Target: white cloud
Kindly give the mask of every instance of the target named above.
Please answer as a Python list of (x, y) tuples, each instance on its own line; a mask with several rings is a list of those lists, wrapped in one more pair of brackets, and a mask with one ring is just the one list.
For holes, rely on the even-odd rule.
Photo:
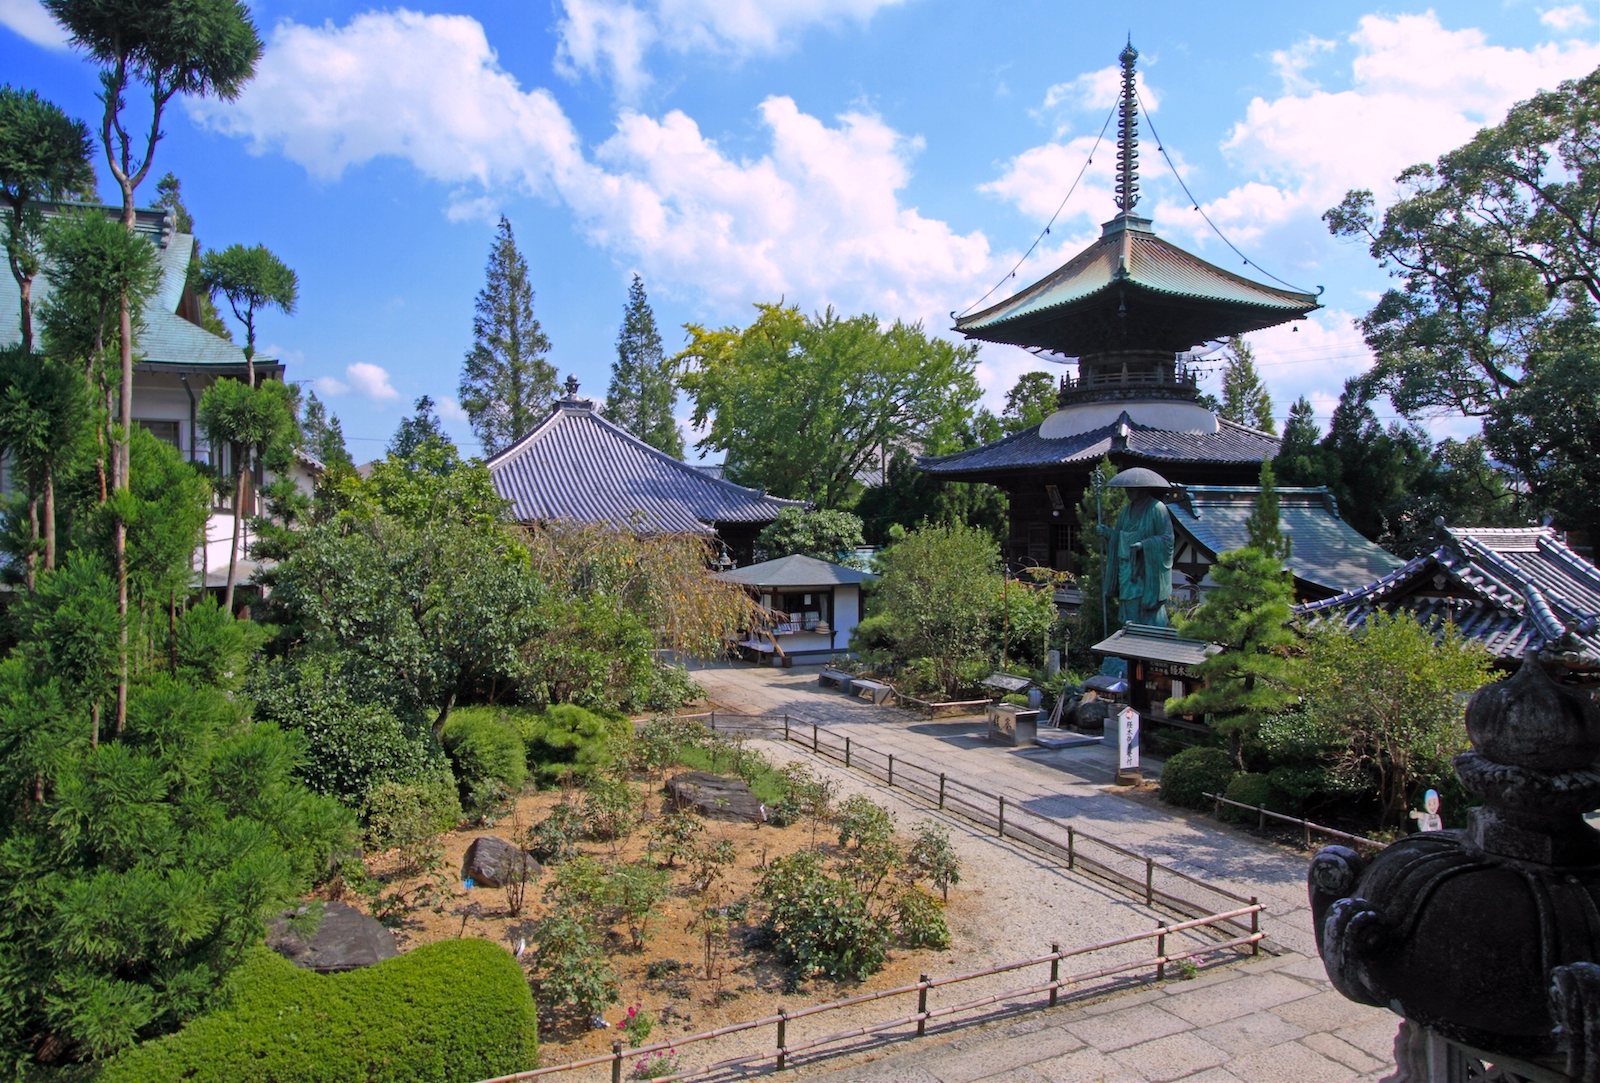
[(325, 397), (332, 397), (345, 394), (350, 390), (350, 386), (334, 377), (326, 376), (313, 378), (309, 381), (312, 388), (315, 392)]
[(63, 30), (36, 0), (0, 0), (0, 23), (34, 44), (53, 49), (65, 49), (68, 45), (68, 36)]
[(440, 395), (437, 400), (437, 409), (440, 417), (446, 420), (465, 422), (470, 420), (468, 414), (455, 398), (448, 395)]
[(1338, 42), (1308, 36), (1287, 49), (1274, 51), (1271, 55), (1272, 62), (1283, 82), (1286, 93), (1302, 93), (1317, 89), (1316, 83), (1308, 79), (1305, 74), (1306, 70), (1315, 64), (1320, 55), (1336, 48)]
[(642, 0), (561, 0), (557, 65), (566, 75), (608, 76), (618, 96), (631, 100), (651, 79), (644, 62), (648, 53), (657, 46), (680, 53), (697, 52), (739, 58), (778, 52), (792, 44), (807, 25), (865, 22), (880, 8), (897, 4), (903, 0)]
[(653, 276), (739, 315), (753, 297), (874, 309), (883, 317), (940, 318), (954, 299), (976, 295), (998, 274), (982, 233), (960, 234), (898, 201), (921, 141), (900, 134), (869, 113), (846, 113), (833, 125), (802, 112), (789, 97), (769, 97), (757, 110), (770, 140), (768, 153), (752, 159), (730, 157), (679, 110), (658, 118), (630, 110), (620, 113), (613, 135), (587, 155), (565, 114), (547, 90), (524, 90), (499, 66), (479, 24), (471, 18), (399, 12), (358, 15), (346, 27), (281, 24), (273, 31), (256, 78), (235, 103), (190, 102), (190, 110), (205, 125), (249, 140), (258, 153), (274, 148), (325, 180), (379, 157), (399, 157), (449, 187), (454, 216), (488, 214), (506, 194), (539, 193), (566, 203), (590, 238)]
[(1541, 22), (1559, 31), (1575, 30), (1592, 24), (1594, 20), (1581, 4), (1570, 4), (1546, 10), (1541, 13)]
[(351, 386), (361, 394), (373, 399), (383, 401), (392, 400), (399, 397), (397, 390), (391, 385), (389, 372), (380, 366), (365, 362), (357, 362), (346, 367), (346, 378)]
[[(1052, 85), (1047, 90), (1041, 107), (1047, 110), (1065, 106), (1083, 110), (1105, 110), (1117, 102), (1121, 92), (1121, 67), (1114, 65), (1091, 72), (1081, 74), (1072, 80)], [(1152, 112), (1160, 110), (1160, 94), (1146, 83), (1145, 73), (1142, 68), (1135, 71), (1135, 83), (1142, 105)]]

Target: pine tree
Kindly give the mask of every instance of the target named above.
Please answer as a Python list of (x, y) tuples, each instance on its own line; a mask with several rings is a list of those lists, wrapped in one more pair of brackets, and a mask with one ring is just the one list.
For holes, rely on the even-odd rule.
[(680, 459), (684, 452), (682, 436), (673, 414), (678, 394), (670, 363), (664, 355), (657, 327), (640, 277), (635, 273), (631, 283), (622, 326), (617, 339), (617, 358), (614, 362), (605, 408), (607, 418), (645, 442)]
[(1291, 551), (1291, 540), (1282, 534), (1276, 480), (1270, 460), (1262, 462), (1259, 478), (1260, 492), (1251, 515), (1246, 523), (1250, 547), (1287, 562)]
[[(1212, 729), (1228, 736), (1233, 763), (1243, 769), (1243, 739), (1256, 733), (1262, 720), (1296, 702), (1301, 665), (1291, 650), (1297, 639), (1288, 626), (1293, 602), (1292, 579), (1283, 566), (1288, 544), (1279, 536), (1285, 555), (1249, 546), (1220, 554), (1209, 574), (1215, 586), (1207, 592), (1199, 609), (1178, 627), (1182, 635), (1215, 643), (1224, 649), (1197, 667), (1202, 683), (1193, 693), (1167, 704), (1171, 714), (1210, 714)], [(1271, 545), (1278, 530), (1263, 525), (1277, 522), (1277, 499), (1269, 467), (1263, 469), (1263, 493), (1251, 518), (1251, 539)]]
[(1238, 335), (1229, 340), (1229, 357), (1223, 372), (1223, 395), (1220, 416), (1230, 421), (1271, 433), (1276, 431), (1273, 418), (1273, 403), (1255, 367), (1253, 349)]
[(355, 468), (344, 439), (340, 419), (329, 412), (313, 391), (308, 391), (301, 420), (301, 429), (306, 449), (324, 465), (330, 475), (347, 472)]
[(544, 358), (551, 345), (533, 314), (534, 296), (527, 263), (517, 249), (510, 222), (502, 215), (488, 261), (485, 288), (478, 294), (474, 322), (475, 343), (466, 356), (458, 394), (468, 416), (473, 430), (483, 444), (486, 458), (524, 438), (542, 419), (558, 392), (556, 369)]

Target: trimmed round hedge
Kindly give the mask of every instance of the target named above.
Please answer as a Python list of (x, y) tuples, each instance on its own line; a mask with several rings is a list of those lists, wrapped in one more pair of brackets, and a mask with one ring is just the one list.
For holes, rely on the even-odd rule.
[(253, 952), (234, 977), (235, 991), (229, 1006), (194, 1021), (179, 1032), (141, 1045), (110, 1062), (97, 1083), (165, 1083), (172, 1080), (212, 1083), (270, 1079), (274, 1083), (464, 1083), (535, 1067), (538, 1053), (536, 1014), (528, 982), (515, 958), (501, 946), (479, 939), (460, 939), (429, 944), (375, 966), (337, 975), (322, 975), (299, 969), (264, 947)]
[[(1243, 772), (1235, 775), (1222, 795), (1231, 800), (1247, 805), (1267, 808), (1271, 811), (1281, 811), (1275, 790), (1268, 775), (1260, 773)], [(1256, 822), (1260, 814), (1252, 809), (1224, 805), (1221, 810), (1221, 818), (1233, 822)]]
[(1198, 747), (1182, 750), (1165, 761), (1160, 781), (1160, 797), (1168, 803), (1199, 810), (1209, 810), (1214, 803), (1203, 794), (1224, 794), (1232, 779), (1238, 772), (1227, 753), (1217, 748)]

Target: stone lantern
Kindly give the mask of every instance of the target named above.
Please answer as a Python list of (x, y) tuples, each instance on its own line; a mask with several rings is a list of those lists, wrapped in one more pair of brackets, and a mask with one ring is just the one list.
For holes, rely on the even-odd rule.
[(1419, 833), (1389, 846), (1369, 861), (1348, 848), (1332, 846), (1317, 853), (1308, 875), (1318, 948), (1334, 987), (1353, 1001), (1390, 1008), (1404, 1017), (1395, 1044), (1398, 1081), (1423, 1083), (1513, 1080), (1600, 1082), (1600, 848), (1600, 834), (1585, 822), (1583, 812), (1600, 806), (1600, 709), (1588, 695), (1558, 684), (1531, 654), (1511, 679), (1479, 689), (1467, 706), (1465, 722), (1473, 748), (1455, 758), (1455, 770), (1465, 788), (1483, 801), (1465, 830)]

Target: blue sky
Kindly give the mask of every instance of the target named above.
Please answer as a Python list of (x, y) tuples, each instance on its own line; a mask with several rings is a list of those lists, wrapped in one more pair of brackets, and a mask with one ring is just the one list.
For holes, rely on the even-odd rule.
[[(508, 215), (530, 265), (555, 364), (603, 396), (630, 274), (642, 274), (669, 350), (683, 342), (682, 324), (745, 322), (755, 301), (777, 300), (922, 321), (935, 330), (1005, 277), (1066, 194), (1110, 108), (1116, 54), (1131, 31), (1157, 130), (1208, 215), (1258, 264), (1289, 282), (1326, 288), (1324, 310), (1307, 323), (1254, 336), (1280, 415), (1302, 393), (1328, 414), (1345, 378), (1371, 362), (1349, 320), (1370, 306), (1387, 279), (1360, 248), (1329, 238), (1318, 217), (1350, 187), (1371, 187), (1386, 202), (1399, 169), (1451, 149), (1529, 94), (1600, 66), (1600, 3), (1456, 0), (1448, 5), (1345, 3), (1012, 2), (1004, 5), (925, 0), (580, 0), (384, 7), (272, 1), (252, 8), (267, 47), (256, 78), (236, 103), (186, 102), (171, 110), (144, 199), (154, 200), (154, 177), (176, 171), (206, 245), (266, 243), (301, 274), (301, 305), (295, 317), (268, 316), (261, 340), (340, 414), (358, 460), (376, 455), (416, 396), (432, 394), (467, 451), (477, 447), (453, 400), (496, 217)], [(34, 0), (0, 0), (0, 79), (36, 89), (95, 125), (95, 70), (65, 43)], [(1015, 278), (1024, 285), (1087, 243), (1110, 214), (1110, 153), (1103, 148), (1048, 238)], [(1162, 235), (1229, 268), (1239, 264), (1186, 203), (1146, 133), (1144, 203)], [(985, 347), (979, 375), (994, 406), (1018, 374), (1041, 365), (1016, 349)]]

